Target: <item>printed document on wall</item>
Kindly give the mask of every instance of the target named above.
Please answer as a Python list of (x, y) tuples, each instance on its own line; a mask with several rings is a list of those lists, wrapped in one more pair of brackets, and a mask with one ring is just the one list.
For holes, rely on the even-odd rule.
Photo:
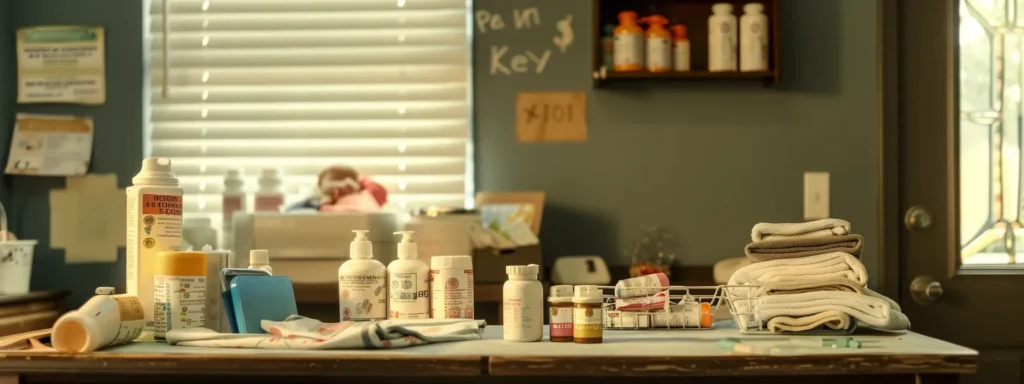
[(81, 26), (42, 26), (18, 29), (17, 34), (18, 89), (18, 103), (71, 103), (93, 105), (103, 104), (105, 100), (105, 46), (104, 31), (103, 27)]
[(77, 116), (17, 114), (11, 143), (9, 159), (5, 170), (6, 174), (37, 176), (78, 176), (86, 174), (90, 161), (93, 141), (94, 123), (91, 117)]

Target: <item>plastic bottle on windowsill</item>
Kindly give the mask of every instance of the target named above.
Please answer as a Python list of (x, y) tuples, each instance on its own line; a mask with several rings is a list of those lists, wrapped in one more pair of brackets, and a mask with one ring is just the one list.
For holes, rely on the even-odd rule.
[(280, 176), (280, 171), (276, 168), (265, 168), (260, 171), (258, 180), (259, 188), (255, 195), (255, 211), (260, 212), (280, 212), (281, 207), (284, 203), (284, 195), (281, 189), (282, 182)]

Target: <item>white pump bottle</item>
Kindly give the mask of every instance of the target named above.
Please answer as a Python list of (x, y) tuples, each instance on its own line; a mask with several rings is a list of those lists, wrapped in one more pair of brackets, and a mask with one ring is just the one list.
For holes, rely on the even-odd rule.
[(430, 317), (429, 294), (429, 284), (430, 270), (429, 266), (418, 258), (416, 244), (411, 241), (413, 231), (400, 231), (393, 234), (402, 235), (402, 239), (397, 245), (397, 259), (388, 264), (388, 304), (389, 318), (398, 319), (426, 319)]
[(372, 320), (384, 320), (387, 316), (387, 291), (386, 287), (387, 273), (386, 267), (378, 261), (372, 259), (372, 243), (367, 239), (368, 230), (353, 230), (357, 235), (350, 245), (349, 260), (342, 264), (338, 271), (339, 281), (339, 301), (342, 320), (353, 320), (357, 321)]

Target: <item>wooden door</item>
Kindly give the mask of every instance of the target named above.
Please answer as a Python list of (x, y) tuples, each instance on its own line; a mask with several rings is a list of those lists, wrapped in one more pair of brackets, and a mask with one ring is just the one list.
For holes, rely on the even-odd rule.
[(1020, 383), (1024, 353), (1024, 266), (1024, 165), (1024, 107), (1022, 103), (1024, 80), (1024, 1), (1004, 0), (883, 0), (883, 53), (883, 89), (895, 93), (896, 102), (883, 103), (884, 116), (890, 117), (889, 132), (896, 131), (896, 168), (886, 168), (897, 186), (898, 213), (886, 219), (899, 220), (898, 243), (899, 257), (899, 297), (915, 331), (977, 349), (981, 352), (979, 374), (962, 378), (965, 383)]

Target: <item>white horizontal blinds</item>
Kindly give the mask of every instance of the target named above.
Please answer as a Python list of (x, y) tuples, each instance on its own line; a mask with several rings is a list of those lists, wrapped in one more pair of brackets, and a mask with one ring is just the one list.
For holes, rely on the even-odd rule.
[[(281, 168), (289, 203), (307, 197), (321, 168), (334, 163), (350, 164), (387, 187), (392, 202), (407, 208), (437, 204), (461, 207), (466, 200), (467, 141), (469, 137), (467, 0), (153, 0), (151, 9), (153, 104), (152, 156), (171, 157), (186, 194), (186, 213), (220, 214), (223, 176), (229, 167), (244, 168), (247, 191), (256, 191), (256, 175), (261, 167), (274, 166)], [(164, 74), (164, 22), (168, 23), (167, 50), (169, 73)], [(170, 1), (165, 21), (163, 1)], [(162, 95), (165, 76), (168, 95)]]

